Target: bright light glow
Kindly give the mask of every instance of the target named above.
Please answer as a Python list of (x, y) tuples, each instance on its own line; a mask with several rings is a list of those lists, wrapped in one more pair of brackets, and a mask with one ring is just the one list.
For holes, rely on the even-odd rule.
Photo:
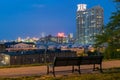
[(9, 59), (6, 55), (5, 58), (5, 60), (8, 60)]
[(60, 37), (65, 37), (65, 35), (62, 31), (61, 33), (58, 33), (57, 36)]
[(120, 51), (120, 49), (117, 49), (117, 51)]

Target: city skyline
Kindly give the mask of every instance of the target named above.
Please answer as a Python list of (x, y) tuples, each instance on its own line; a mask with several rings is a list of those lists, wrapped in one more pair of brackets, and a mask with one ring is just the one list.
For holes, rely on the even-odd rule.
[(65, 34), (74, 33), (75, 35), (76, 31), (76, 16), (77, 4), (83, 4), (83, 3), (87, 4), (87, 8), (91, 8), (95, 6), (100, 5), (104, 10), (104, 23), (107, 24), (112, 13), (113, 12), (115, 11), (115, 3), (112, 2), (112, 0), (98, 1), (100, 0), (91, 0), (87, 1), (87, 0), (82, 1), (78, 0), (34, 0), (7, 0), (3, 1), (0, 1), (0, 39), (1, 40), (7, 39), (8, 40), (13, 40), (17, 38), (18, 37), (23, 37), (23, 38), (28, 36), (33, 37), (40, 37), (43, 32), (46, 34), (58, 35), (56, 34), (59, 32), (64, 32)]

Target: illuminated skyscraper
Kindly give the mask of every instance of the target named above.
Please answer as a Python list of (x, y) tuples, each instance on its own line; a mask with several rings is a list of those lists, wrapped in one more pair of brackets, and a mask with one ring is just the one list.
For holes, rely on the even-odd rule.
[(88, 9), (85, 7), (88, 5), (84, 4), (79, 4), (76, 6), (78, 6), (76, 18), (77, 28), (76, 33), (76, 37), (77, 43), (84, 45), (93, 44), (94, 44), (95, 38), (94, 36), (97, 34), (100, 34), (102, 32), (103, 22), (103, 8), (99, 7), (101, 6), (96, 6), (92, 8)]

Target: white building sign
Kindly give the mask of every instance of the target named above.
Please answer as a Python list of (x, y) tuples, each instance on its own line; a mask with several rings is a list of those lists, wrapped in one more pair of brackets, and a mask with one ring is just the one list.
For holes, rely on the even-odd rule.
[(78, 7), (77, 11), (85, 11), (86, 10), (86, 6), (88, 5), (85, 4), (79, 4), (77, 5)]

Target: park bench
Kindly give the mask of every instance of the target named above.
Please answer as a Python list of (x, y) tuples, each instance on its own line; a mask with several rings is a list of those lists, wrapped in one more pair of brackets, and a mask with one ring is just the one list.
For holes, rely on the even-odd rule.
[(72, 73), (75, 71), (74, 66), (78, 66), (78, 70), (76, 70), (80, 73), (81, 73), (80, 68), (81, 65), (86, 65), (93, 64), (93, 70), (95, 70), (95, 64), (99, 64), (100, 66), (100, 70), (102, 73), (102, 60), (103, 56), (83, 56), (79, 57), (55, 57), (55, 58), (52, 64), (47, 65), (47, 74), (49, 74), (50, 70), (49, 68), (52, 68), (52, 72), (55, 77), (55, 67), (66, 66), (72, 66)]

